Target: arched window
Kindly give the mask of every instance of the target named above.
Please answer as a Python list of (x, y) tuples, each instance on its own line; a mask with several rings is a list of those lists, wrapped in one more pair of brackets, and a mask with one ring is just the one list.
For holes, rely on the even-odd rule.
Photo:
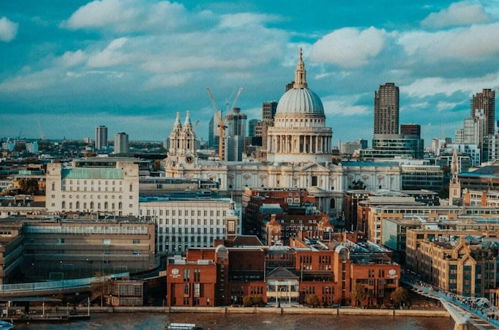
[(133, 190), (133, 186), (131, 183), (129, 186), (129, 191), (132, 192)]
[(118, 207), (121, 211), (122, 208), (122, 202), (119, 202)]
[(78, 210), (80, 207), (80, 202), (78, 201), (76, 201), (76, 209)]
[(55, 189), (55, 184), (53, 181), (52, 186), (52, 191), (56, 190)]
[(107, 211), (108, 207), (108, 202), (105, 202), (104, 205), (104, 209), (106, 209)]
[(94, 209), (94, 202), (92, 202), (94, 201), (90, 202), (90, 209)]
[(66, 205), (66, 202), (64, 201), (62, 201), (62, 209), (65, 209)]

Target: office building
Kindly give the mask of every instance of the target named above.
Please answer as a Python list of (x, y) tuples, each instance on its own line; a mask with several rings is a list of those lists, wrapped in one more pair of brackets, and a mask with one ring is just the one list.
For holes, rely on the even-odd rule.
[(304, 239), (293, 239), (288, 246), (265, 246), (252, 236), (241, 236), (224, 242), (217, 242), (215, 247), (189, 249), (185, 258), (170, 258), (166, 268), (167, 278), (167, 306), (212, 306), (244, 303), (247, 297), (252, 297), (261, 303), (277, 306), (307, 303), (311, 296), (317, 299), (318, 305), (325, 306), (351, 303), (351, 288), (356, 285), (362, 285), (366, 290), (366, 297), (360, 303), (364, 305), (378, 306), (389, 303), (390, 295), (399, 285), (400, 275), (400, 266), (390, 260), (388, 249), (370, 243), (354, 242), (344, 237), (326, 242)]
[(418, 124), (401, 124), (400, 127), (400, 134), (403, 135), (410, 135), (420, 137), (421, 135), (421, 126)]
[(256, 135), (256, 127), (258, 123), (258, 119), (250, 119), (248, 123), (248, 137), (255, 137)]
[(97, 150), (103, 150), (107, 149), (108, 143), (108, 128), (105, 126), (101, 125), (96, 128), (95, 148)]
[(128, 136), (125, 132), (120, 132), (115, 135), (114, 142), (114, 154), (125, 154), (129, 152), (129, 141)]
[(235, 207), (234, 201), (229, 198), (212, 197), (195, 194), (177, 194), (158, 196), (140, 197), (140, 217), (144, 219), (153, 220), (157, 227), (157, 252), (161, 254), (177, 254), (184, 253), (188, 248), (197, 247), (210, 247), (215, 240), (221, 240), (239, 234), (240, 216)]
[(375, 134), (372, 141), (372, 148), (360, 150), (360, 155), (362, 159), (369, 160), (380, 158), (393, 158), (397, 157), (418, 159), (422, 159), (424, 155), (424, 140), (415, 135), (383, 134)]
[(471, 116), (476, 117), (477, 112), (482, 112), (484, 116), (485, 120), (485, 135), (492, 135), (496, 133), (495, 106), (495, 92), (491, 89), (483, 89), (483, 91), (478, 93), (474, 94), (471, 101)]
[(240, 112), (240, 108), (233, 108), (231, 113), (227, 114), (225, 118), (225, 123), (226, 127), (225, 132), (225, 161), (241, 161), (244, 149), (244, 139), (246, 135), (246, 124), (247, 116)]
[(399, 88), (393, 83), (386, 83), (380, 86), (378, 91), (375, 92), (374, 105), (374, 134), (399, 134)]
[(46, 203), (48, 211), (53, 213), (70, 212), (88, 212), (115, 215), (138, 215), (139, 175), (139, 166), (135, 163), (135, 159), (119, 158), (95, 159), (95, 163), (90, 159), (86, 159), (74, 161), (71, 167), (63, 167), (61, 163), (52, 163), (47, 165), (46, 184)]

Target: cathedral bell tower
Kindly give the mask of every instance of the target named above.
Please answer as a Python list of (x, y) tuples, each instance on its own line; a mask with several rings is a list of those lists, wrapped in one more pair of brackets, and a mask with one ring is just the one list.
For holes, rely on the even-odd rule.
[(190, 118), (190, 112), (187, 111), (183, 126), (180, 122), (180, 114), (178, 111), (173, 128), (170, 134), (170, 142), (167, 161), (172, 167), (194, 164), (197, 162), (196, 145), (196, 136)]

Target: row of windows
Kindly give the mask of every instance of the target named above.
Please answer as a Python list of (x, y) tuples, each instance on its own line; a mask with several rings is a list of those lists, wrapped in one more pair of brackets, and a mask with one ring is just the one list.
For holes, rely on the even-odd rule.
[[(77, 199), (87, 199), (88, 196), (88, 199), (101, 199), (101, 196), (103, 196), (103, 199), (108, 199), (108, 196), (110, 196), (110, 199), (115, 199), (115, 196), (117, 196), (117, 199), (122, 199), (122, 195), (109, 195), (105, 194), (103, 195), (100, 194), (96, 195), (74, 195), (74, 198)], [(73, 195), (69, 194), (71, 195), (67, 195), (68, 200), (73, 198)], [(66, 199), (66, 195), (63, 194), (61, 197), (64, 199), (65, 197)], [(133, 199), (133, 195), (130, 195), (129, 198), (131, 200)], [(52, 198), (55, 198), (55, 196), (53, 193)]]
[(198, 225), (198, 226), (202, 225), (207, 226), (209, 221), (209, 224), (211, 226), (215, 225), (218, 226), (223, 226), (225, 221), (222, 219), (215, 219), (217, 220), (212, 219), (208, 220), (206, 219), (200, 220), (202, 219), (190, 219), (190, 221), (187, 219), (170, 219), (165, 219), (160, 219), (156, 221), (158, 225), (180, 225), (180, 226), (184, 225), (188, 225), (190, 224), (191, 226)]
[[(141, 209), (140, 215), (155, 216), (157, 215), (162, 216), (162, 215), (169, 216), (171, 213), (171, 216), (190, 216), (195, 216), (195, 215), (199, 216), (203, 215), (204, 216), (208, 216), (208, 211), (208, 210), (171, 210), (165, 209), (167, 210), (159, 209), (160, 210), (154, 209), (147, 209), (143, 212)], [(224, 216), (228, 215), (226, 210), (219, 211), (221, 210), (216, 210), (216, 213), (214, 210), (210, 210), (209, 215), (212, 217), (216, 215), (217, 217), (221, 215)]]
[(198, 242), (199, 243), (204, 242), (205, 244), (208, 243), (210, 244), (215, 240), (221, 239), (221, 237), (196, 236), (191, 236), (190, 237), (175, 236), (160, 236), (158, 241), (159, 245), (163, 245), (163, 240), (165, 244), (168, 244), (168, 242), (187, 243), (191, 242), (192, 243)]
[[(66, 209), (73, 210), (73, 205), (75, 210), (83, 211), (88, 210), (116, 210), (116, 205), (118, 210), (122, 210), (123, 206), (122, 202), (117, 203), (117, 205), (113, 202), (114, 203), (108, 203), (107, 201), (103, 203), (98, 202), (94, 203), (93, 201), (88, 203), (86, 202), (79, 203), (81, 202), (77, 201), (73, 204), (73, 202), (68, 202), (66, 205), (66, 201), (62, 201), (61, 207), (62, 209)], [(128, 204), (129, 208), (133, 208), (133, 204)]]
[[(183, 228), (185, 229), (179, 228), (174, 228), (171, 228), (171, 232), (173, 234), (183, 234), (181, 233), (190, 234), (196, 234), (194, 233), (201, 234), (202, 233), (207, 234), (208, 232), (208, 228)], [(213, 227), (209, 228), (209, 234), (213, 234), (215, 231), (217, 235), (218, 234), (222, 233), (223, 235), (225, 232), (225, 228), (211, 228)], [(158, 228), (158, 233), (161, 234), (169, 234), (170, 232), (170, 227), (165, 227), (167, 228)]]

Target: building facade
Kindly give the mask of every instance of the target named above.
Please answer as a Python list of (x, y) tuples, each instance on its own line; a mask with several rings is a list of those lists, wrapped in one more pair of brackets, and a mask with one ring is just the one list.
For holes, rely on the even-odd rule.
[(108, 128), (105, 126), (101, 125), (96, 128), (95, 141), (95, 149), (98, 150), (103, 150), (107, 148), (108, 144)]
[(188, 248), (199, 247), (211, 247), (215, 240), (223, 240), (236, 235), (240, 232), (241, 221), (239, 212), (235, 209), (235, 204), (230, 198), (213, 198), (196, 195), (190, 196), (172, 194), (164, 197), (142, 197), (140, 203), (140, 218), (152, 220), (157, 224), (157, 252), (161, 254), (183, 254)]
[(128, 134), (127, 134), (123, 132), (120, 132), (115, 135), (114, 142), (114, 152), (112, 153), (119, 154), (125, 154), (129, 152), (129, 139)]
[(380, 85), (379, 90), (375, 91), (374, 104), (374, 134), (399, 134), (399, 88), (393, 83), (385, 83), (384, 85)]
[(53, 213), (70, 212), (87, 212), (120, 215), (138, 215), (139, 175), (139, 166), (132, 161), (116, 161), (110, 166), (93, 167), (89, 166), (79, 166), (74, 163), (68, 168), (63, 167), (61, 163), (52, 163), (47, 165), (46, 196), (46, 206), (48, 211)]

